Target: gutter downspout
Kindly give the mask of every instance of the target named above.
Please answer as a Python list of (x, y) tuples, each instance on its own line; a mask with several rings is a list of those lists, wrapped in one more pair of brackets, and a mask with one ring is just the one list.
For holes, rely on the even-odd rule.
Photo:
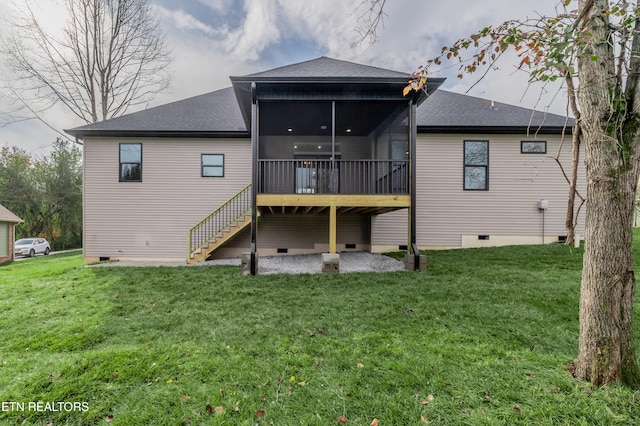
[(417, 237), (416, 226), (416, 191), (417, 187), (416, 178), (416, 159), (417, 131), (416, 118), (417, 108), (416, 103), (417, 97), (409, 102), (409, 123), (410, 163), (410, 170), (409, 174), (410, 184), (410, 193), (411, 205), (409, 213), (409, 244), (410, 252), (414, 257), (414, 271), (420, 271), (420, 253), (418, 249), (416, 241)]

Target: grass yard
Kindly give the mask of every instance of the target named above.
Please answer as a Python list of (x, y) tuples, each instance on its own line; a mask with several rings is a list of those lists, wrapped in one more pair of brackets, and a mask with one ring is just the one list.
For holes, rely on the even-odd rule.
[[(377, 274), (241, 276), (238, 267), (157, 267), (153, 268), (85, 267), (77, 254), (32, 259), (0, 267), (0, 424), (71, 425), (340, 425), (370, 425), (377, 418), (380, 425), (640, 425), (640, 393), (616, 386), (596, 388), (573, 379), (565, 368), (577, 355), (578, 304), (582, 250), (551, 245), (428, 252), (429, 268), (424, 273), (404, 272)], [(636, 341), (640, 342), (640, 323), (636, 322)]]

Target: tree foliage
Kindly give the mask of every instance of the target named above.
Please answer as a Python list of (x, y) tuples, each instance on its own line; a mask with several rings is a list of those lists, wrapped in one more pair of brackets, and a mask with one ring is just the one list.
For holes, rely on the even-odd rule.
[(50, 155), (42, 159), (35, 158), (27, 152), (17, 147), (3, 147), (0, 153), (0, 202), (24, 221), (16, 227), (16, 238), (40, 236), (49, 239), (53, 249), (79, 248), (82, 244), (82, 152), (66, 140), (58, 139), (53, 145), (53, 150)]

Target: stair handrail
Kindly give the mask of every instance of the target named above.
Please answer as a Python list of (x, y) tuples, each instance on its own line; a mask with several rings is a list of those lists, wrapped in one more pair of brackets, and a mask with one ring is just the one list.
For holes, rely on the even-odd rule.
[[(189, 230), (188, 235), (188, 250), (187, 259), (189, 259), (195, 251), (204, 247), (219, 234), (229, 227), (239, 219), (250, 214), (252, 206), (250, 192), (251, 188), (251, 184), (249, 184), (210, 214)], [(206, 226), (222, 213), (229, 213), (223, 219), (222, 223), (217, 226), (207, 228)], [(236, 210), (231, 210), (234, 206)], [(207, 229), (212, 229), (208, 233)]]

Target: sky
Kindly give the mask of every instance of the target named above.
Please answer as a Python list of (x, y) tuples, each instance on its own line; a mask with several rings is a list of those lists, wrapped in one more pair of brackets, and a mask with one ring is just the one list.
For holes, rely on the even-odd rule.
[[(410, 73), (439, 53), (441, 48), (490, 24), (498, 24), (506, 20), (555, 14), (558, 0), (541, 0), (534, 2), (515, 0), (450, 0), (444, 1), (422, 0), (390, 0), (386, 2), (384, 20), (375, 43), (352, 44), (360, 38), (356, 30), (361, 24), (360, 18), (366, 9), (357, 7), (365, 0), (150, 0), (173, 57), (171, 85), (145, 107), (151, 107), (231, 86), (229, 76), (243, 75), (312, 59), (323, 56)], [(502, 61), (497, 70), (492, 70), (479, 83), (477, 76), (456, 77), (459, 68), (453, 62), (433, 71), (434, 76), (447, 78), (442, 89), (563, 115), (566, 111), (565, 92), (560, 84), (546, 85), (528, 83), (528, 76), (515, 68), (516, 59)], [(18, 146), (37, 155), (46, 155), (58, 134), (37, 120), (30, 120), (6, 125), (6, 112), (9, 108), (5, 99), (0, 98), (0, 146)], [(63, 0), (37, 0), (49, 27), (61, 26), (65, 18)], [(49, 124), (60, 131), (84, 124), (60, 108), (53, 107), (46, 114)], [(0, 16), (8, 16), (12, 11), (13, 3), (3, 0), (0, 4)]]

